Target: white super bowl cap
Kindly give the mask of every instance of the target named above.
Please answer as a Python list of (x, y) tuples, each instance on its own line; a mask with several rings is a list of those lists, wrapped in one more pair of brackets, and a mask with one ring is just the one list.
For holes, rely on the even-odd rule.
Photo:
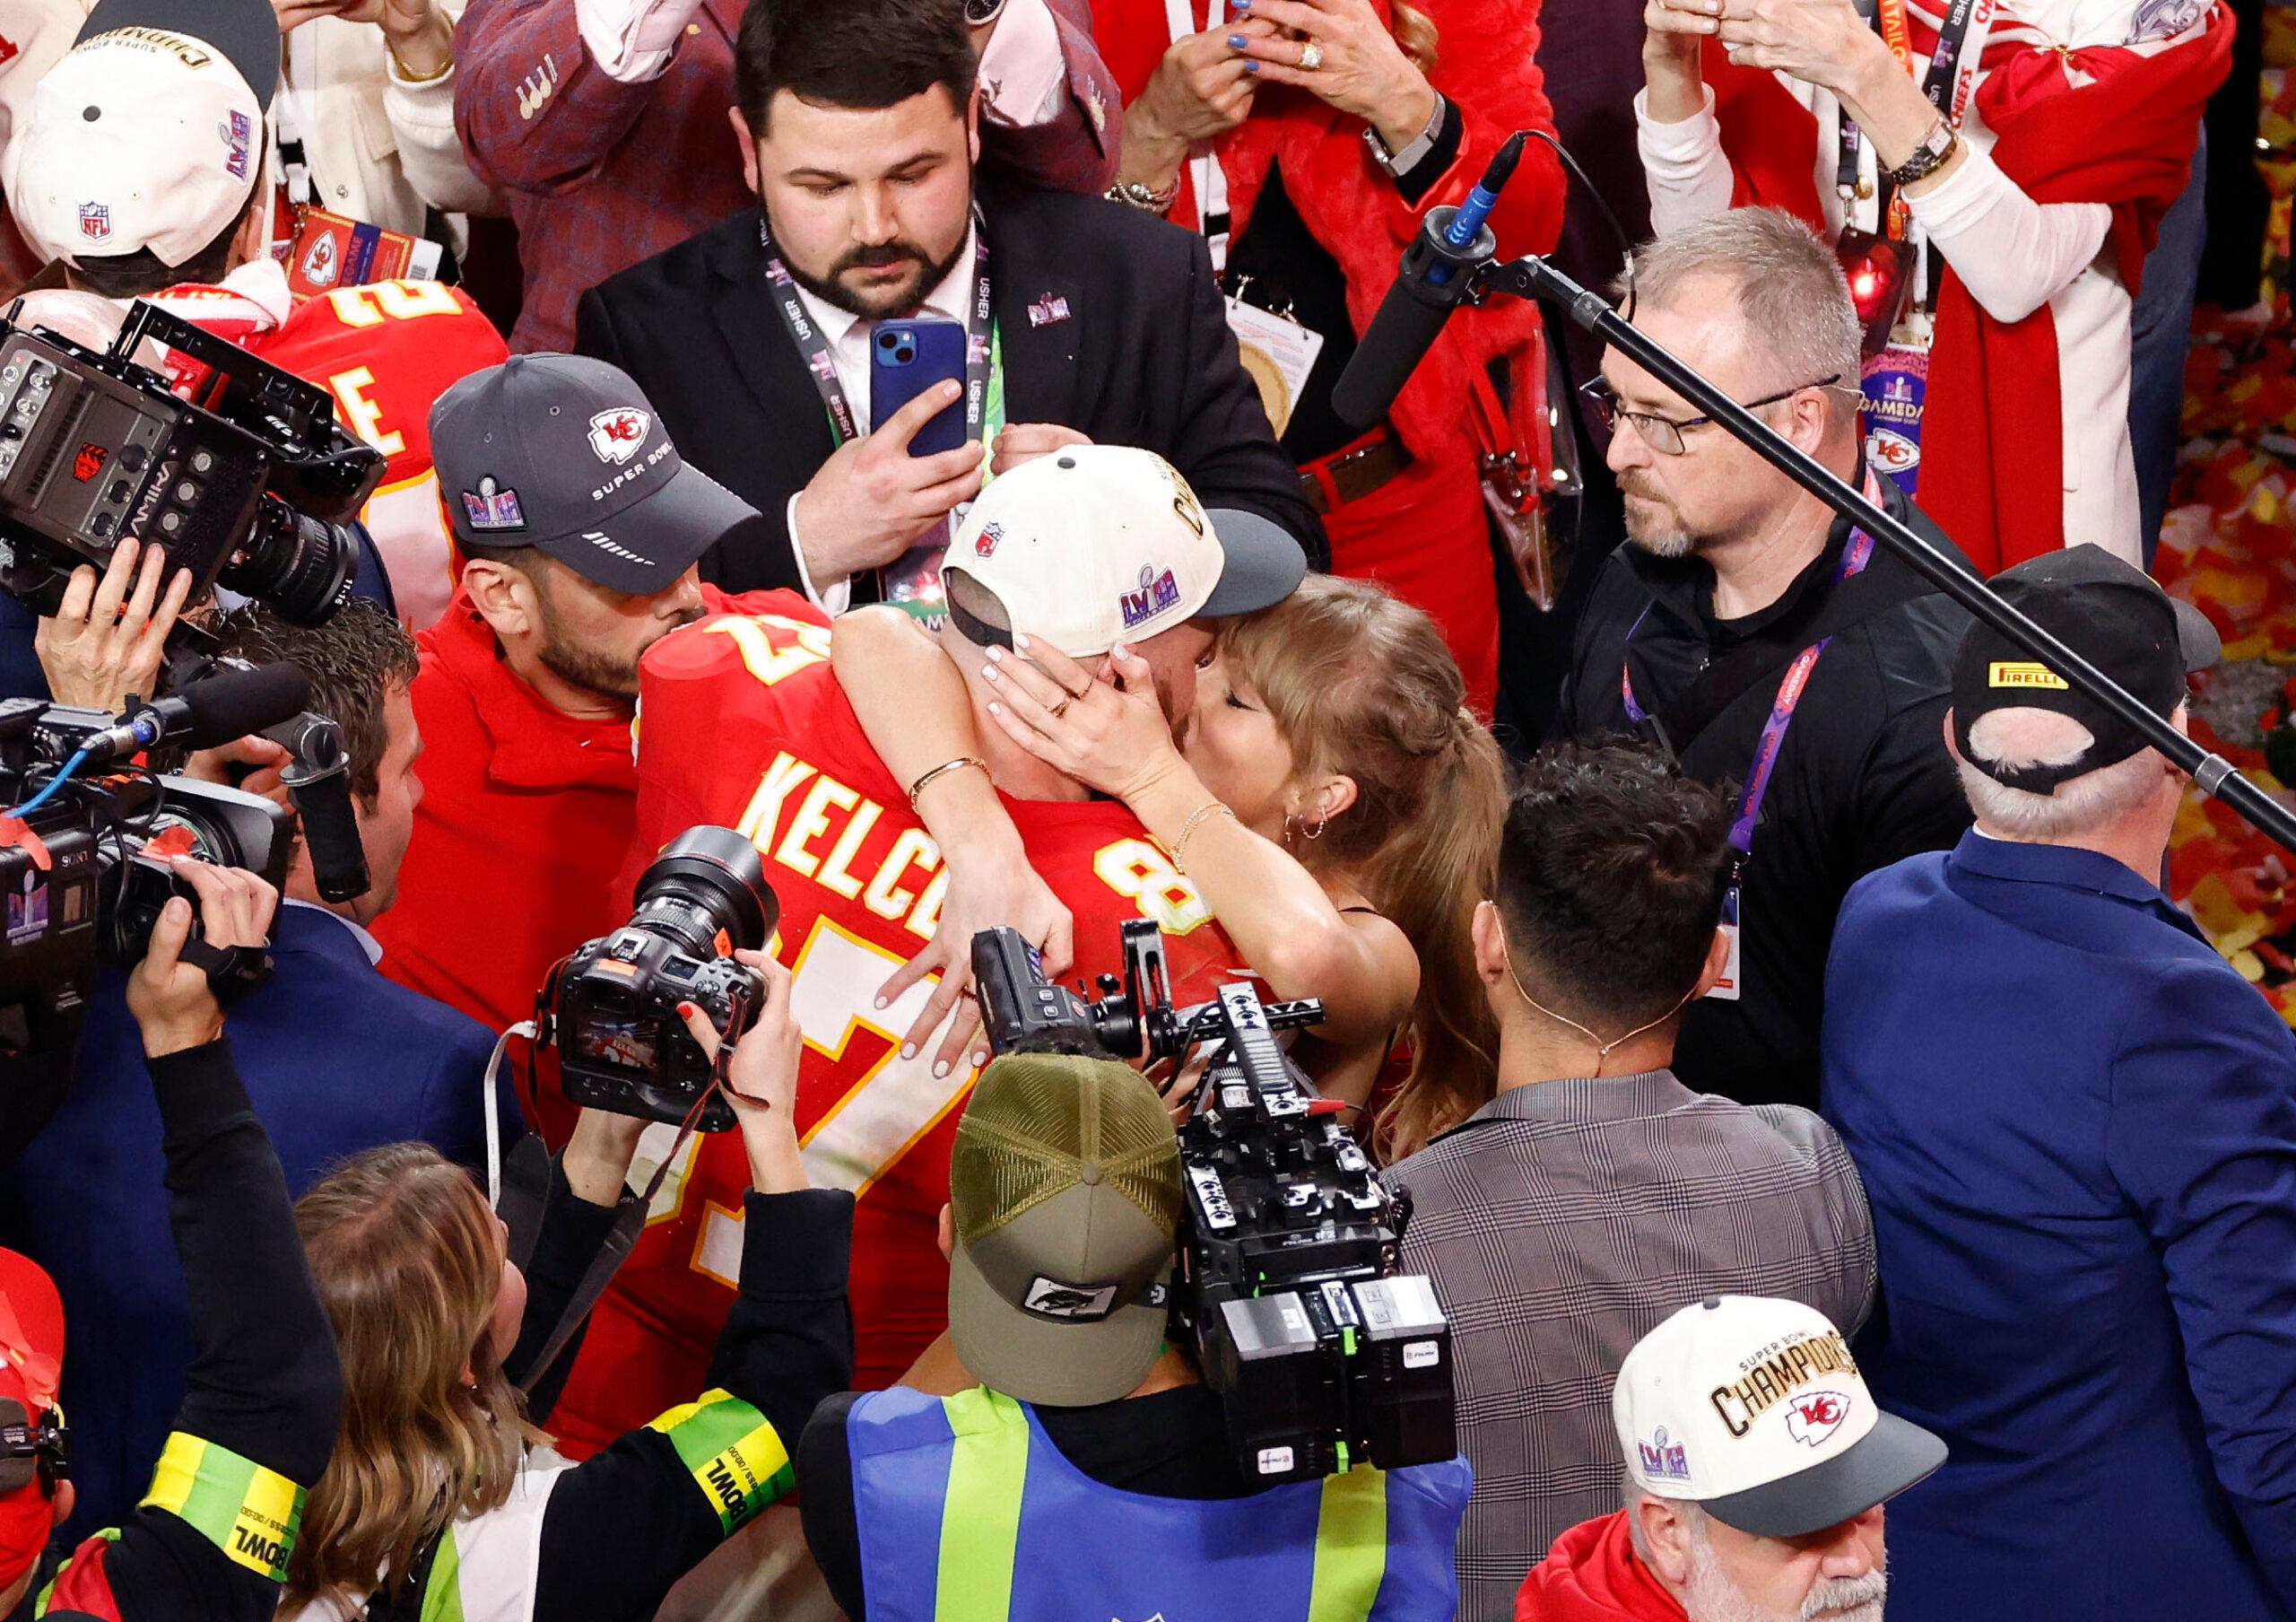
[(1196, 617), (1237, 615), (1268, 607), (1290, 596), (1305, 575), (1306, 557), (1297, 540), (1270, 519), (1241, 510), (1205, 509), (1179, 472), (1153, 452), (1127, 447), (1091, 445), (1062, 449), (996, 478), (972, 505), (952, 538), (943, 566), (952, 624), (976, 645), (1009, 645), (1016, 633), (1043, 640), (1074, 658), (1102, 654), (1118, 642), (1139, 642)]
[(78, 43), (39, 81), (23, 129), (8, 147), (4, 187), (9, 207), (31, 246), (48, 257), (71, 262), (149, 250), (171, 269), (192, 258), (243, 214), (266, 167), (268, 141), (263, 114), (276, 77), (276, 22), (264, 5), (271, 69), (259, 86), (248, 78), (246, 0), (108, 0), (92, 13)]
[(1631, 1479), (1652, 1496), (1693, 1501), (1726, 1524), (1759, 1538), (1795, 1538), (1840, 1524), (1924, 1479), (1944, 1461), (1947, 1448), (1934, 1434), (1878, 1409), (1840, 1333), (1822, 1314), (1796, 1302), (1752, 1296), (1719, 1296), (1683, 1308), (1647, 1334), (1625, 1357), (1613, 1390), (1613, 1417)]

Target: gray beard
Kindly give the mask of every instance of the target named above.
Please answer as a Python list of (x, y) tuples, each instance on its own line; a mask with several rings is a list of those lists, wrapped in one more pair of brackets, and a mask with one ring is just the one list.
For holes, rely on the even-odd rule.
[(1790, 1616), (1759, 1608), (1724, 1572), (1702, 1526), (1692, 1534), (1690, 1567), (1681, 1600), (1690, 1622), (1814, 1622), (1822, 1616), (1824, 1622), (1883, 1622), (1886, 1573), (1878, 1569), (1859, 1578), (1822, 1578), (1815, 1583), (1798, 1611)]

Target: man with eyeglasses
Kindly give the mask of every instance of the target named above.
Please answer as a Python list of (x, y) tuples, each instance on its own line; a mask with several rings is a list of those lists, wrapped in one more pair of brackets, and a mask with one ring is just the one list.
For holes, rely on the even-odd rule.
[[(1737, 873), (1725, 911), (1733, 947), (1721, 983), (1690, 1011), (1677, 1043), (1674, 1069), (1691, 1087), (1750, 1103), (1788, 1102), (1815, 1108), (1822, 980), (1836, 908), (1857, 877), (1916, 852), (1953, 845), (1970, 818), (1940, 737), (1952, 658), (1969, 616), (1870, 537), (1854, 529), (1615, 349), (1587, 390), (1613, 431), (1607, 459), (1623, 491), (1628, 542), (1604, 562), (1578, 628), (1556, 728), (1581, 742), (1633, 733), (1671, 752), (1692, 777), (1735, 786)], [(1952, 545), (1899, 491), (1865, 467), (1858, 425), (1860, 326), (1836, 257), (1807, 227), (1780, 211), (1742, 207), (1687, 226), (1645, 245), (1633, 267), (1637, 324), (1801, 448), (1938, 544)]]

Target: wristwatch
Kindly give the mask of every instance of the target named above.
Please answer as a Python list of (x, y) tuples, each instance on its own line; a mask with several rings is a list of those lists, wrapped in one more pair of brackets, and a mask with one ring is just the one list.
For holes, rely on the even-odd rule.
[(1944, 117), (1940, 117), (1904, 164), (1882, 170), (1883, 179), (1894, 187), (1901, 188), (1935, 172), (1945, 163), (1958, 145), (1959, 135)]
[(1392, 176), (1399, 177), (1409, 172), (1429, 153), (1443, 128), (1448, 105), (1439, 92), (1431, 118), (1421, 133), (1398, 152), (1390, 153), (1374, 126), (1367, 124), (1361, 133), (1375, 162)]
[(1007, 0), (964, 0), (963, 7), (966, 22), (970, 27), (978, 28), (987, 26), (995, 21), (1004, 8)]

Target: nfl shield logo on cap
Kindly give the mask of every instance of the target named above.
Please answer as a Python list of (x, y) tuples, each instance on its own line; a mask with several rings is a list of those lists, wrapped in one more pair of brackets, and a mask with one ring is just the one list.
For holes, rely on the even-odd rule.
[(81, 232), (83, 237), (91, 240), (99, 241), (108, 239), (110, 234), (110, 212), (108, 205), (91, 202), (81, 204), (78, 213)]

